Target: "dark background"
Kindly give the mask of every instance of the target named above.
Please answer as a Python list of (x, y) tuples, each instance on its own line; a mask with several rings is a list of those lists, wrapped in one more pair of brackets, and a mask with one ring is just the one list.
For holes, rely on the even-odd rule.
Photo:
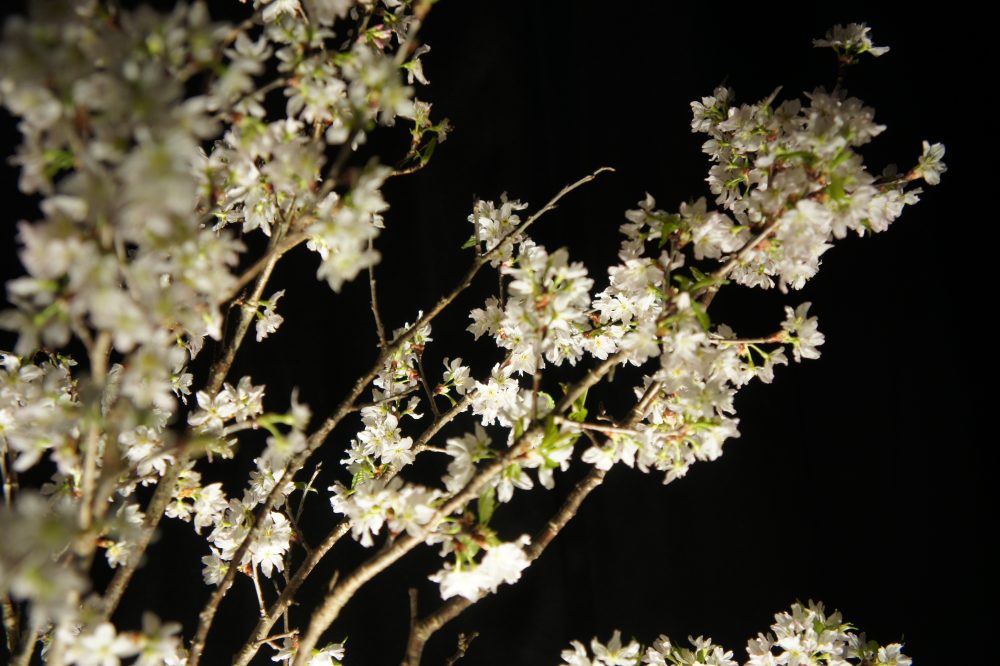
[[(779, 369), (774, 385), (750, 385), (737, 399), (742, 434), (715, 463), (696, 465), (683, 480), (664, 487), (659, 477), (618, 466), (521, 582), (479, 603), (430, 642), (424, 664), (441, 664), (454, 650), (457, 631), (480, 633), (462, 664), (554, 664), (571, 639), (607, 638), (616, 627), (648, 644), (661, 632), (681, 643), (686, 635), (709, 635), (744, 659), (743, 646), (795, 600), (821, 599), (881, 643), (901, 641), (920, 664), (947, 663), (990, 636), (996, 580), (986, 574), (993, 496), (986, 489), (993, 462), (992, 326), (985, 322), (996, 300), (986, 289), (994, 236), (989, 150), (993, 110), (985, 97), (994, 66), (976, 18), (949, 4), (932, 13), (868, 3), (720, 6), (714, 3), (489, 1), (447, 0), (434, 8), (421, 35), (434, 48), (424, 61), (432, 86), (419, 94), (456, 127), (424, 172), (390, 181), (379, 278), (386, 326), (399, 327), (456, 282), (471, 260), (461, 249), (473, 196), (497, 199), (504, 190), (538, 208), (563, 186), (605, 164), (618, 169), (576, 192), (534, 228), (535, 239), (587, 263), (599, 291), (616, 256), (622, 213), (649, 191), (666, 210), (708, 193), (701, 136), (689, 133), (689, 103), (726, 81), (741, 102), (755, 102), (782, 84), (782, 99), (834, 81), (833, 55), (809, 45), (835, 23), (867, 21), (877, 43), (893, 50), (852, 70), (846, 87), (873, 107), (888, 130), (863, 152), (873, 172), (894, 161), (904, 170), (915, 161), (923, 139), (946, 143), (949, 172), (884, 235), (847, 239), (825, 255), (823, 270), (800, 294), (723, 289), (711, 313), (746, 335), (769, 333), (783, 317), (782, 305), (810, 300), (827, 340), (821, 360)], [(376, 355), (363, 278), (336, 296), (312, 278), (318, 261), (303, 248), (290, 255), (274, 276), (274, 287), (290, 289), (279, 307), (287, 322), (275, 336), (258, 345), (249, 340), (232, 375), (268, 383), (271, 408), (280, 409), (295, 385), (320, 417), (333, 407)], [(423, 547), (362, 590), (327, 636), (347, 642), (348, 664), (397, 664), (406, 639), (408, 585), (419, 587), (422, 610), (437, 604), (436, 586), (425, 578), (439, 567), (435, 552)], [(191, 619), (207, 595), (198, 563), (206, 549), (188, 526), (168, 521), (119, 617), (121, 627), (137, 626), (139, 608), (154, 607), (167, 620)], [(424, 364), (436, 375), (443, 357), (462, 355), (482, 377), (498, 356), (465, 332), (468, 311), (494, 290), (495, 278), (482, 274), (471, 291), (438, 321)], [(586, 469), (579, 463), (557, 478), (557, 490), (521, 493), (495, 520), (506, 539), (538, 529)], [(212, 632), (207, 663), (222, 663), (252, 625), (256, 612), (250, 583), (239, 579)], [(338, 546), (305, 590), (304, 609), (336, 568), (344, 572), (370, 553), (347, 541)], [(37, 214), (12, 186), (13, 171), (5, 166), (8, 217), (4, 272), (15, 273), (14, 222)], [(351, 422), (333, 436), (319, 486), (344, 478), (335, 463), (357, 426)], [(307, 532), (316, 542), (332, 524), (328, 503), (317, 499), (308, 512)], [(404, 129), (374, 137), (369, 150), (401, 155)], [(624, 380), (602, 398), (610, 413), (622, 415), (629, 396)], [(444, 461), (418, 463), (409, 478), (426, 480), (443, 471)], [(228, 480), (230, 493), (239, 493), (237, 464)], [(982, 76), (981, 85), (959, 82), (964, 75)], [(469, 420), (445, 435), (472, 428)]]

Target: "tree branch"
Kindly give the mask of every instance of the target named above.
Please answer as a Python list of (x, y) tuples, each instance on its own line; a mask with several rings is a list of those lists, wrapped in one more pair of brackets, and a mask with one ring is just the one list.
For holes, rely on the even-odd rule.
[[(344, 520), (327, 535), (322, 543), (312, 551), (287, 583), (285, 588), (263, 618), (259, 620), (250, 637), (233, 661), (233, 666), (247, 666), (256, 654), (272, 627), (291, 604), (300, 587), (329, 550), (350, 530), (350, 521)], [(428, 442), (448, 423), (467, 408), (473, 392), (469, 392), (467, 395), (426, 429), (414, 444), (414, 453), (417, 454), (430, 449)], [(395, 477), (399, 470), (391, 466), (384, 474), (389, 478)]]
[[(385, 328), (381, 318), (377, 295), (377, 288), (374, 270), (374, 264), (369, 264), (368, 269), (371, 308), (376, 328), (380, 349), (385, 350), (387, 346), (387, 342)], [(373, 252), (373, 238), (368, 238), (368, 247), (369, 253)]]
[[(589, 494), (603, 483), (607, 471), (594, 467), (576, 486), (553, 517), (532, 539), (526, 553), (529, 564), (538, 559), (551, 542), (576, 514), (583, 502)], [(426, 617), (411, 622), (411, 629), (406, 650), (406, 655), (400, 666), (419, 666), (425, 644), (440, 629), (476, 602), (464, 597), (455, 597)], [(661, 387), (660, 382), (653, 382), (630, 412), (628, 418), (623, 421), (621, 430), (635, 425), (644, 417), (649, 405)]]
[[(282, 479), (289, 480), (299, 471), (341, 420), (351, 411), (363, 391), (378, 375), (387, 360), (420, 329), (429, 323), (469, 286), (477, 273), (500, 249), (499, 245), (491, 251), (479, 256), (467, 272), (461, 283), (445, 296), (427, 313), (390, 343), (382, 352), (371, 369), (357, 380), (349, 395), (315, 433), (308, 438), (306, 448), (291, 458), (286, 465)], [(219, 605), (228, 592), (235, 578), (236, 568), (231, 565), (199, 615), (199, 626), (191, 646), (188, 666), (198, 666), (208, 633)], [(282, 483), (277, 483), (269, 494), (263, 505), (255, 514), (251, 528), (231, 559), (234, 564), (240, 562), (258, 536), (265, 516), (275, 503), (282, 490)], [(348, 577), (338, 585), (339, 595), (328, 597), (329, 606), (319, 617), (334, 614), (319, 633), (328, 626), (355, 589), (382, 570), (385, 566), (373, 569), (371, 576)], [(540, 210), (519, 226), (520, 231), (525, 229), (547, 211), (552, 210), (562, 197), (606, 171), (614, 171), (608, 167), (604, 167), (565, 187)], [(391, 547), (386, 553), (386, 567), (417, 545), (413, 543), (395, 552)], [(313, 641), (306, 651), (311, 650), (317, 640), (312, 624), (303, 641)], [(621, 357), (620, 353), (605, 361), (608, 371), (613, 364), (608, 362)], [(404, 537), (396, 543), (407, 543), (413, 537)], [(265, 269), (260, 278), (264, 278), (271, 272)], [(595, 376), (593, 382), (599, 381), (601, 376)]]
[[(338, 616), (343, 607), (363, 585), (397, 561), (424, 540), (405, 533), (367, 560), (333, 588), (313, 614), (307, 631), (300, 642), (293, 666), (304, 666), (321, 635)], [(467, 483), (465, 487), (438, 509), (424, 527), (427, 532), (431, 532), (447, 517), (464, 507), (467, 502), (479, 495), (480, 491), (512, 462), (525, 453), (542, 430), (542, 423), (534, 422), (504, 454), (492, 460)], [(625, 359), (625, 353), (619, 352), (606, 360), (571, 387), (552, 411), (557, 414), (569, 408), (579, 395), (598, 382), (618, 363)]]
[[(117, 607), (149, 544), (166, 508), (170, 501), (179, 476), (189, 460), (192, 453), (189, 447), (183, 447), (160, 480), (146, 510), (143, 529), (136, 540), (135, 547), (127, 562), (117, 569), (103, 596), (100, 607), (101, 619), (108, 620)], [(212, 367), (205, 391), (211, 395), (217, 393), (221, 387), (254, 317), (255, 309), (245, 305), (241, 310), (241, 317), (234, 335), (226, 346), (223, 356)], [(259, 301), (276, 264), (281, 255), (272, 251), (280, 242), (287, 224), (283, 221), (270, 241), (266, 262), (259, 274), (249, 301), (254, 304)]]

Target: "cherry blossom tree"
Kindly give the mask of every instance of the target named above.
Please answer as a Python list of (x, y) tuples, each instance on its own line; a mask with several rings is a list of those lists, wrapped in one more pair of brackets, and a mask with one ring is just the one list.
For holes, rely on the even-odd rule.
[[(47, 0), (6, 21), (0, 51), (0, 101), (18, 123), (19, 191), (37, 200), (39, 212), (18, 225), (18, 255), (25, 272), (6, 283), (9, 306), (0, 316), (11, 342), (0, 357), (0, 457), (4, 496), (0, 569), (6, 657), (14, 664), (184, 664), (286, 661), (297, 666), (351, 663), (352, 643), (336, 624), (370, 583), (409, 566), (411, 550), (433, 565), (408, 569), (409, 621), (384, 631), (408, 633), (402, 651), (385, 658), (416, 666), (430, 638), (474, 604), (518, 583), (616, 467), (682, 484), (691, 467), (717, 460), (741, 428), (734, 399), (745, 385), (773, 382), (778, 367), (818, 358), (825, 339), (810, 302), (794, 296), (818, 273), (823, 255), (844, 238), (881, 234), (945, 172), (943, 144), (923, 141), (900, 169), (868, 170), (862, 148), (885, 130), (872, 109), (848, 92), (850, 71), (885, 53), (862, 24), (837, 25), (812, 44), (833, 54), (836, 82), (797, 96), (781, 88), (759, 100), (744, 100), (723, 84), (691, 103), (690, 129), (699, 135), (708, 161), (707, 190), (674, 207), (636, 185), (636, 204), (623, 212), (618, 249), (599, 270), (574, 258), (573, 246), (545, 245), (536, 232), (566, 201), (614, 174), (612, 167), (591, 168), (538, 204), (505, 194), (472, 200), (464, 238), (439, 239), (465, 250), (466, 272), (436, 299), (413, 305), (402, 325), (384, 316), (380, 276), (405, 269), (381, 261), (380, 244), (393, 234), (391, 184), (426, 170), (453, 128), (422, 96), (429, 83), (421, 27), (432, 19), (432, 0), (258, 0), (221, 9), (199, 1), (162, 11), (93, 0)], [(910, 664), (898, 642), (871, 642), (835, 612), (797, 602), (747, 645), (747, 664)], [(561, 656), (566, 664), (736, 664), (732, 652), (700, 636), (686, 646), (663, 635), (641, 644), (609, 626), (610, 640), (573, 641)], [(295, 349), (267, 368), (237, 358), (273, 343), (297, 315), (295, 285), (274, 286), (290, 261), (305, 264), (346, 331), (332, 345), (316, 330), (315, 350)], [(174, 551), (200, 570), (196, 617), (160, 617), (139, 599), (123, 605), (155, 551)], [(717, 298), (771, 289), (788, 302), (765, 329), (743, 333), (718, 315)], [(296, 386), (356, 364), (365, 365), (327, 405), (304, 400)], [(551, 506), (543, 522), (518, 521), (520, 500)], [(231, 622), (222, 610), (234, 596), (250, 600), (253, 613)], [(456, 309), (468, 352), (448, 348)], [(452, 663), (468, 651), (472, 636), (461, 635)], [(471, 288), (493, 285), (473, 302)]]

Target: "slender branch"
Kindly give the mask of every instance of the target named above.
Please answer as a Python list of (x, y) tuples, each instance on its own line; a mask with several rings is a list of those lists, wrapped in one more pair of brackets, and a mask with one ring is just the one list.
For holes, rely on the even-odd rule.
[(30, 666), (32, 656), (34, 652), (38, 639), (39, 632), (37, 624), (31, 620), (27, 635), (23, 637), (21, 645), (21, 651), (12, 659), (11, 666)]
[(258, 641), (257, 645), (269, 644), (277, 640), (285, 638), (290, 638), (298, 635), (298, 631), (288, 631), (280, 634), (268, 636)]
[[(183, 447), (158, 484), (146, 510), (144, 524), (128, 562), (119, 567), (104, 594), (101, 606), (101, 617), (107, 621), (115, 610), (138, 565), (171, 498), (180, 474), (187, 464), (192, 453), (190, 447)], [(205, 390), (211, 395), (217, 393), (221, 387), (254, 317), (255, 308), (244, 306), (235, 332), (225, 349), (224, 354), (212, 367)], [(257, 303), (261, 297), (280, 255), (272, 251), (282, 240), (284, 226), (280, 226), (272, 237), (267, 255), (268, 259), (257, 278), (249, 302)], [(236, 567), (229, 567), (234, 575)], [(276, 489), (280, 489), (283, 484), (276, 484)], [(234, 562), (238, 562), (240, 558), (234, 558)]]
[[(231, 29), (229, 31), (218, 44), (214, 55), (213, 62), (217, 60), (223, 53), (225, 48), (231, 44), (238, 38), (240, 34), (248, 30), (254, 26), (261, 17), (265, 5), (262, 4), (248, 17)], [(203, 63), (193, 60), (184, 67), (175, 73), (175, 77), (183, 82), (206, 67)]]
[[(288, 519), (291, 530), (293, 535), (307, 556), (311, 554), (312, 550), (307, 541), (299, 525), (298, 518), (292, 510), (289, 502), (284, 508), (283, 513)], [(290, 549), (286, 554), (290, 554)]]
[(541, 385), (542, 365), (543, 361), (542, 350), (542, 341), (546, 334), (546, 327), (543, 326), (539, 332), (535, 339), (535, 361), (535, 365), (532, 378), (531, 411), (531, 419), (536, 421), (538, 413), (538, 399)]
[(476, 259), (456, 287), (443, 297), (410, 327), (394, 340), (392, 344), (402, 344), (414, 336), (416, 332), (429, 323), (464, 291), (468, 288), (478, 272), (501, 252), (504, 242), (524, 232), (546, 213), (555, 209), (557, 205), (567, 194), (592, 181), (600, 174), (615, 172), (612, 167), (601, 167), (592, 173), (564, 187), (539, 210), (514, 229), (500, 239), (496, 246), (484, 253), (477, 255)]
[(428, 382), (422, 363), (422, 350), (415, 357), (417, 367), (418, 379), (425, 392), (432, 411), (436, 419), (440, 418), (440, 412), (434, 401), (435, 396)]
[(8, 466), (8, 459), (10, 453), (6, 438), (1, 432), (0, 434), (0, 481), (2, 481), (4, 502), (4, 505), (9, 508), (11, 507), (14, 495), (17, 489), (17, 478), (12, 465)]
[(393, 170), (390, 175), (392, 177), (396, 177), (413, 174), (422, 170), (426, 167), (428, 163), (423, 161), (416, 164), (403, 168), (398, 168)]
[(258, 276), (250, 296), (241, 308), (240, 317), (237, 327), (229, 344), (225, 345), (222, 356), (211, 368), (205, 391), (210, 395), (218, 393), (235, 359), (236, 354), (255, 316), (258, 304), (263, 294), (264, 289), (278, 261), (282, 255), (275, 251), (280, 245), (284, 237), (284, 231), (288, 225), (288, 220), (283, 220), (272, 236), (268, 249), (265, 255), (266, 261)]
[[(388, 344), (369, 371), (357, 380), (349, 395), (315, 433), (308, 438), (306, 448), (286, 463), (283, 479), (292, 479), (344, 417), (354, 410), (354, 406), (363, 391), (378, 375), (387, 359), (439, 314), (467, 288), (480, 269), (494, 256), (499, 253), (501, 244), (494, 249), (477, 257), (459, 285), (441, 299), (413, 325)], [(373, 568), (371, 575), (350, 576), (340, 583), (328, 597), (323, 609), (316, 615), (304, 640), (311, 643), (298, 654), (304, 654), (313, 648), (319, 635), (334, 619), (343, 605), (361, 585), (414, 547), (417, 543), (409, 543), (413, 538), (408, 536), (397, 541), (399, 549), (390, 548), (384, 554), (384, 566)], [(191, 646), (188, 666), (198, 666), (208, 633), (220, 603), (228, 592), (235, 578), (236, 568), (231, 566), (199, 615), (199, 626)], [(259, 534), (264, 517), (277, 500), (282, 484), (276, 484), (255, 516), (250, 530), (233, 555), (232, 562), (239, 562)], [(608, 167), (603, 167), (593, 173), (563, 188), (542, 208), (511, 233), (523, 231), (546, 212), (553, 209), (564, 196), (606, 171), (614, 171)], [(621, 355), (615, 355), (603, 364), (609, 370)], [(331, 614), (329, 621), (319, 629), (316, 620), (319, 616), (321, 624)], [(436, 518), (438, 522), (455, 509)], [(591, 375), (594, 384), (602, 377)], [(479, 481), (481, 486), (489, 479)], [(469, 486), (477, 482), (474, 477)], [(566, 405), (572, 404), (573, 397)]]
[[(576, 514), (586, 497), (602, 483), (607, 472), (595, 467), (577, 485), (566, 499), (560, 508), (542, 529), (534, 535), (526, 552), (530, 564), (538, 559), (551, 542)], [(476, 602), (463, 597), (455, 597), (431, 614), (412, 623), (405, 656), (401, 666), (419, 666), (425, 644), (436, 632)], [(650, 404), (663, 385), (653, 381), (630, 411), (628, 418), (623, 421), (624, 429), (633, 426), (643, 418)], [(575, 423), (557, 416), (556, 418), (569, 423)]]
[(260, 616), (263, 617), (266, 615), (266, 606), (263, 597), (263, 595), (255, 565), (251, 562), (249, 566), (250, 572), (254, 587), (258, 603)]
[(299, 504), (294, 515), (296, 523), (300, 520), (308, 494), (321, 470), (321, 463), (317, 463), (309, 480), (303, 488)]
[[(93, 522), (94, 516), (95, 489), (97, 484), (97, 463), (100, 434), (100, 400), (92, 407), (95, 411), (85, 440), (84, 462), (81, 482), (80, 527), (83, 532), (89, 530)], [(91, 379), (98, 391), (103, 388), (107, 371), (107, 362), (111, 344), (111, 334), (107, 331), (101, 331), (88, 349), (88, 354), (91, 367)]]
[[(237, 655), (233, 662), (234, 666), (246, 666), (255, 655), (269, 631), (291, 604), (302, 584), (329, 550), (350, 530), (350, 521), (344, 520), (331, 531), (321, 544), (313, 550), (288, 582), (285, 587), (264, 618), (259, 620), (248, 641)], [(424, 431), (414, 444), (413, 450), (415, 454), (434, 449), (428, 443), (445, 425), (467, 409), (474, 392), (470, 392)], [(395, 467), (390, 467), (384, 474), (390, 479), (399, 472)]]
[(0, 599), (0, 605), (2, 605), (3, 622), (6, 646), (9, 654), (15, 655), (18, 644), (20, 631), (19, 626), (19, 614), (9, 594), (5, 592)]
[[(534, 562), (562, 529), (576, 514), (584, 499), (603, 482), (606, 472), (595, 467), (577, 485), (557, 512), (541, 531), (534, 536), (526, 552), (529, 562)], [(400, 666), (419, 666), (423, 651), (427, 641), (439, 630), (479, 600), (474, 601), (463, 597), (455, 597), (440, 607), (436, 611), (412, 624), (404, 659)]]
[(101, 608), (102, 619), (108, 620), (116, 608), (138, 566), (143, 554), (150, 543), (164, 511), (171, 498), (173, 491), (184, 465), (181, 461), (186, 461), (188, 455), (184, 453), (167, 470), (159, 482), (146, 510), (143, 528), (135, 541), (134, 549), (127, 562), (117, 568), (115, 574), (104, 593)]
[[(338, 616), (343, 607), (363, 585), (397, 561), (424, 540), (405, 533), (365, 562), (334, 586), (313, 615), (307, 631), (301, 641), (293, 666), (304, 666), (321, 635)], [(512, 462), (524, 454), (542, 431), (541, 423), (532, 424), (508, 450), (484, 466), (463, 488), (436, 511), (423, 528), (430, 533), (447, 517), (461, 509)], [(558, 414), (569, 408), (582, 393), (601, 380), (614, 366), (625, 358), (625, 353), (619, 352), (606, 360), (571, 387), (555, 407), (554, 413)]]
[(609, 434), (637, 435), (639, 433), (633, 429), (609, 425), (587, 422), (579, 422), (560, 416), (555, 416), (554, 421), (562, 425), (580, 430), (589, 430)]
[(701, 298), (701, 305), (707, 308), (714, 298), (719, 289), (721, 281), (725, 279), (732, 270), (738, 265), (761, 243), (769, 238), (777, 229), (782, 218), (780, 216), (776, 216), (766, 224), (760, 232), (743, 246), (736, 254), (732, 255), (721, 267), (711, 274), (714, 282), (711, 286), (706, 287), (706, 291)]
[(296, 233), (286, 238), (254, 263), (238, 277), (233, 287), (222, 296), (221, 302), (227, 302), (233, 300), (245, 286), (264, 270), (271, 261), (279, 259), (285, 254), (309, 239), (308, 235), (304, 233)]
[[(369, 264), (368, 270), (370, 293), (370, 302), (379, 342), (379, 348), (384, 351), (387, 346), (387, 342), (385, 328), (381, 318), (377, 295), (377, 287), (374, 269), (374, 264)], [(369, 253), (373, 252), (373, 238), (368, 238), (368, 247)]]
[(751, 338), (724, 338), (710, 335), (708, 339), (715, 344), (722, 345), (749, 345), (762, 344), (781, 343), (786, 341), (787, 332), (782, 330), (765, 337)]
[[(359, 379), (348, 396), (318, 430), (308, 438), (306, 448), (294, 456), (286, 465), (282, 480), (291, 479), (304, 465), (307, 460), (323, 443), (339, 422), (352, 411), (353, 405), (374, 376), (375, 369)], [(231, 587), (238, 567), (231, 565), (199, 615), (199, 626), (191, 646), (188, 665), (197, 666), (204, 649), (206, 639), (219, 606)], [(282, 494), (284, 483), (280, 482), (275, 485), (262, 505), (254, 515), (250, 529), (231, 559), (234, 564), (240, 562), (259, 535), (264, 523), (264, 519), (276, 503), (278, 496)], [(313, 553), (320, 556), (325, 553), (321, 546)]]
[(294, 598), (304, 581), (330, 549), (345, 535), (350, 531), (350, 522), (345, 520), (338, 525), (305, 559), (279, 596), (264, 616), (260, 618), (252, 633), (250, 638), (233, 660), (234, 666), (246, 666), (253, 658), (261, 646), (268, 642), (267, 635), (277, 621), (291, 605)]
[(473, 632), (467, 636), (462, 633), (459, 634), (458, 639), (458, 644), (455, 653), (445, 662), (445, 666), (452, 666), (465, 656), (473, 641), (479, 636), (479, 632)]
[(389, 402), (399, 400), (412, 394), (420, 390), (418, 386), (412, 386), (401, 392), (387, 396), (373, 401), (354, 405), (351, 409), (352, 412), (360, 411), (366, 408), (380, 405)]

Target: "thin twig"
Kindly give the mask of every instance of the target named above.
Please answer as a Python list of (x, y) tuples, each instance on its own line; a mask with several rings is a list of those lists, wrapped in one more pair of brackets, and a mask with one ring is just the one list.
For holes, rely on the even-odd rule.
[(20, 617), (17, 609), (9, 594), (5, 592), (0, 599), (0, 605), (2, 605), (3, 623), (6, 643), (8, 654), (13, 655), (16, 653), (20, 633), (19, 624)]
[(471, 643), (479, 636), (479, 632), (473, 632), (467, 636), (465, 633), (460, 633), (458, 637), (458, 644), (455, 653), (445, 661), (445, 666), (452, 666), (461, 659), (463, 658), (471, 646)]
[[(302, 584), (329, 550), (350, 530), (350, 521), (344, 520), (332, 530), (324, 540), (306, 559), (288, 582), (285, 588), (269, 610), (267, 616), (261, 619), (251, 634), (251, 638), (244, 646), (233, 661), (234, 666), (246, 666), (255, 655), (260, 645), (261, 638), (269, 632), (278, 618), (282, 616), (290, 605)], [(413, 451), (416, 456), (426, 450), (437, 450), (428, 443), (445, 425), (467, 409), (474, 391), (470, 391), (447, 412), (424, 431), (414, 444)], [(392, 479), (398, 472), (397, 468), (391, 466), (383, 473), (383, 478)]]
[(568, 194), (593, 180), (602, 173), (611, 173), (615, 171), (612, 167), (601, 167), (592, 173), (564, 187), (541, 208), (518, 226), (499, 239), (498, 243), (490, 250), (478, 255), (472, 265), (455, 288), (443, 297), (411, 326), (394, 340), (394, 344), (402, 344), (414, 336), (416, 332), (428, 324), (462, 293), (468, 288), (478, 272), (501, 252), (505, 242), (524, 232), (546, 213), (555, 209), (560, 201)]
[[(288, 519), (293, 534), (307, 556), (311, 554), (312, 550), (305, 538), (305, 536), (300, 527), (297, 518), (291, 510), (290, 501), (285, 507), (284, 514)], [(290, 549), (286, 554), (286, 555), (290, 553)]]
[(254, 263), (239, 276), (233, 286), (220, 298), (221, 302), (228, 302), (234, 299), (246, 285), (250, 283), (268, 264), (279, 259), (285, 254), (307, 240), (309, 236), (304, 233), (296, 233), (286, 238)]
[[(85, 441), (83, 472), (81, 481), (80, 520), (81, 531), (88, 531), (93, 523), (95, 506), (95, 492), (98, 474), (97, 464), (100, 435), (100, 401), (92, 406), (91, 422)], [(112, 340), (111, 334), (107, 331), (101, 331), (87, 350), (91, 368), (91, 380), (98, 393), (103, 389), (107, 372), (107, 362)]]
[[(369, 264), (368, 270), (370, 293), (370, 302), (379, 342), (379, 348), (384, 351), (387, 346), (387, 342), (385, 328), (381, 318), (377, 295), (377, 287), (374, 270), (374, 264)], [(368, 238), (368, 249), (370, 255), (373, 251), (373, 238)]]
[[(262, 4), (254, 10), (252, 14), (230, 30), (220, 41), (217, 46), (212, 62), (216, 62), (223, 53), (225, 48), (231, 44), (243, 33), (253, 27), (261, 16), (266, 6)], [(185, 81), (206, 66), (202, 62), (192, 59), (186, 66), (178, 71), (174, 74), (175, 78), (180, 81)]]
[(259, 612), (261, 617), (266, 616), (266, 607), (256, 568), (252, 561), (249, 563), (250, 575), (252, 579), (259, 607)]
[(259, 640), (257, 643), (258, 646), (265, 644), (270, 644), (274, 641), (285, 638), (290, 638), (296, 636), (298, 633), (298, 631), (293, 630), (291, 631), (287, 631), (280, 634), (274, 635), (269, 636)]
[(3, 489), (4, 505), (10, 509), (17, 485), (16, 476), (12, 465), (8, 466), (8, 457), (10, 453), (6, 438), (1, 432), (0, 435), (0, 482), (2, 482)]
[[(606, 475), (606, 471), (595, 467), (576, 486), (544, 528), (534, 535), (526, 552), (529, 563), (537, 560), (551, 542), (577, 513), (585, 498), (602, 483)], [(463, 597), (456, 597), (443, 605), (426, 617), (412, 623), (405, 656), (401, 666), (419, 666), (425, 644), (436, 632), (476, 602)], [(656, 396), (662, 385), (653, 381), (630, 411), (628, 418), (622, 422), (622, 427), (627, 428), (632, 427), (644, 417), (649, 405)]]
[(429, 404), (436, 419), (440, 418), (440, 412), (434, 401), (435, 396), (428, 382), (422, 363), (422, 351), (416, 354), (415, 357), (417, 367), (418, 379), (424, 390)]
[[(115, 610), (138, 565), (171, 498), (180, 474), (190, 459), (192, 452), (189, 446), (181, 449), (175, 460), (160, 480), (146, 510), (144, 524), (128, 561), (117, 569), (115, 575), (104, 594), (101, 606), (101, 617), (107, 621)], [(236, 352), (246, 335), (254, 316), (255, 308), (243, 307), (236, 331), (226, 346), (223, 356), (211, 368), (205, 390), (210, 396), (218, 393), (235, 358)], [(280, 243), (282, 234), (279, 227), (272, 238), (268, 252), (269, 259), (258, 276), (248, 302), (258, 303), (280, 255), (271, 251)], [(275, 484), (275, 489), (280, 491), (284, 484)], [(245, 549), (233, 561), (238, 562), (244, 553)], [(236, 567), (232, 566), (229, 571), (235, 576)], [(191, 666), (198, 664), (196, 659)]]
[[(358, 379), (348, 396), (307, 441), (307, 447), (287, 463), (284, 478), (292, 478), (345, 416), (354, 410), (355, 403), (365, 389), (378, 375), (387, 359), (421, 329), (434, 319), (468, 287), (481, 268), (500, 252), (504, 240), (515, 234), (523, 232), (547, 212), (553, 210), (561, 199), (579, 187), (593, 180), (602, 173), (615, 171), (609, 167), (603, 167), (563, 188), (542, 208), (506, 236), (491, 250), (478, 256), (459, 284), (443, 297), (410, 327), (394, 339), (380, 355), (368, 373)], [(295, 666), (303, 666), (302, 657), (314, 647), (320, 633), (327, 628), (353, 593), (372, 577), (397, 560), (416, 545), (411, 536), (407, 535), (397, 540), (397, 544), (379, 556), (378, 564), (364, 571), (357, 570), (334, 587), (323, 606), (317, 612), (304, 639), (306, 647), (299, 650)], [(208, 631), (214, 618), (217, 607), (231, 586), (235, 573), (231, 566), (200, 615), (199, 629), (191, 646), (188, 665), (198, 666)], [(592, 371), (562, 399), (568, 406), (624, 357), (621, 353), (606, 360), (598, 370)], [(252, 527), (232, 558), (238, 562), (258, 535), (261, 520), (255, 516)], [(270, 510), (277, 498), (281, 484), (276, 484), (260, 510), (259, 516)], [(475, 477), (459, 495), (463, 500), (459, 506), (469, 499), (463, 495), (474, 486), (476, 492), (487, 481)], [(252, 657), (251, 648), (244, 648), (233, 662), (239, 666), (245, 666)], [(438, 522), (455, 509), (436, 518)], [(513, 455), (515, 447), (508, 450), (508, 455)], [(502, 461), (505, 457), (493, 463), (490, 468)]]
[(315, 480), (319, 474), (322, 467), (322, 463), (318, 463), (315, 467), (309, 481), (304, 485), (299, 503), (295, 513), (295, 521), (298, 522), (304, 509), (305, 503), (309, 493)]
[(350, 411), (353, 412), (360, 411), (366, 408), (373, 407), (404, 398), (420, 390), (420, 387), (416, 386), (412, 386), (401, 392), (386, 396), (377, 400), (365, 403), (358, 404), (353, 406)]
[[(311, 651), (316, 645), (321, 635), (339, 615), (343, 607), (363, 585), (397, 561), (422, 542), (423, 538), (404, 534), (341, 580), (330, 592), (313, 614), (308, 628), (301, 641), (293, 666), (304, 666)], [(469, 480), (465, 487), (453, 496), (436, 511), (424, 526), (426, 532), (431, 532), (447, 517), (461, 509), (512, 462), (524, 454), (542, 431), (542, 424), (535, 422), (504, 453), (491, 461)], [(610, 372), (612, 368), (627, 357), (622, 351), (608, 358), (568, 389), (553, 411), (557, 414), (571, 407), (576, 399)]]
[(609, 434), (619, 434), (636, 436), (640, 433), (633, 429), (609, 425), (587, 422), (578, 422), (558, 415), (553, 417), (555, 422), (563, 425), (581, 430), (589, 430)]
[(711, 274), (714, 283), (706, 288), (706, 292), (701, 297), (701, 305), (706, 308), (710, 305), (719, 289), (721, 283), (735, 267), (739, 264), (761, 243), (769, 238), (777, 229), (782, 218), (780, 216), (776, 216), (766, 224), (760, 232), (743, 246), (737, 253), (733, 255), (718, 269)]
[(765, 337), (751, 338), (724, 338), (712, 335), (708, 336), (708, 340), (713, 343), (719, 345), (748, 345), (767, 344), (784, 342), (787, 336), (787, 332), (782, 330)]
[(31, 620), (27, 635), (22, 638), (21, 651), (12, 659), (11, 666), (30, 666), (32, 656), (38, 641), (39, 630), (37, 624)]

